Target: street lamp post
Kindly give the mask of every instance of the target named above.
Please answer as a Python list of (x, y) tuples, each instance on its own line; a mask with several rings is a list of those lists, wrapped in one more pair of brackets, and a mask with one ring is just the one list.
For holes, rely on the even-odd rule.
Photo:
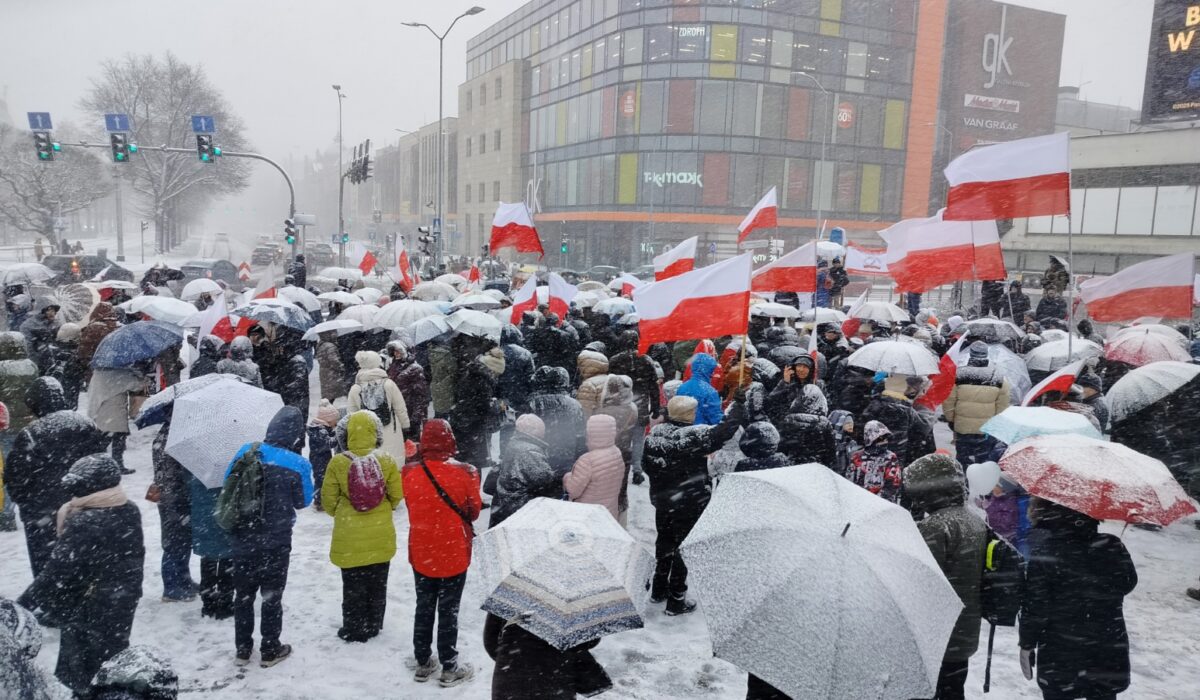
[[(827, 155), (826, 153), (828, 136), (830, 129), (828, 108), (824, 114), (822, 130), (821, 161), (821, 166), (818, 174), (817, 185), (816, 231), (814, 235), (814, 241), (819, 235), (822, 227), (823, 209), (823, 199), (824, 173)], [(807, 78), (815, 84), (828, 99), (830, 93), (814, 76), (804, 71), (793, 71), (793, 75), (799, 75)], [(830, 109), (834, 108), (831, 102)]]
[(340, 85), (335, 84), (331, 87), (336, 91), (338, 99), (338, 148), (339, 164), (338, 170), (339, 182), (338, 222), (339, 266), (345, 266), (345, 245), (342, 241), (344, 230), (344, 215), (343, 211), (345, 174), (343, 170), (343, 153), (342, 102), (346, 95), (342, 93)]
[(443, 33), (439, 34), (427, 24), (418, 22), (403, 22), (403, 26), (416, 27), (424, 27), (438, 40), (439, 52), (438, 101), (437, 181), (436, 208), (437, 226), (433, 229), (435, 233), (435, 247), (434, 270), (441, 263), (442, 247), (442, 238), (441, 234), (444, 223), (443, 201), (444, 163), (443, 99), (444, 83), (443, 77), (444, 71), (444, 40), (458, 20), (464, 17), (481, 13), (485, 9), (479, 6), (474, 6), (454, 18)]

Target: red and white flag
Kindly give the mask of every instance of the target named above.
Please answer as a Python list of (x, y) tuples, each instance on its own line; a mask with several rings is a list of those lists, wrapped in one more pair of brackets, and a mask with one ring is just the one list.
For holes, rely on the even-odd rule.
[(568, 283), (558, 274), (551, 272), (548, 276), (549, 280), (548, 287), (549, 299), (548, 303), (550, 311), (558, 315), (561, 324), (566, 318), (570, 308), (570, 304), (578, 293), (578, 288)]
[(490, 250), (493, 254), (501, 248), (512, 247), (518, 252), (527, 253), (535, 252), (544, 258), (544, 250), (528, 209), (523, 202), (508, 203), (500, 202), (493, 220), (490, 239)]
[(1048, 392), (1055, 391), (1065, 393), (1069, 391), (1086, 363), (1086, 359), (1069, 364), (1051, 375), (1032, 388), (1024, 398), (1021, 405), (1029, 406), (1040, 397)]
[(536, 291), (537, 289), (537, 281), (536, 274), (532, 274), (513, 297), (513, 304), (511, 308), (511, 323), (514, 325), (519, 325), (524, 312), (536, 310), (538, 303)]
[(943, 403), (947, 399), (955, 384), (957, 374), (958, 362), (962, 356), (968, 352), (963, 347), (967, 338), (967, 334), (963, 334), (939, 360), (939, 373), (931, 378), (931, 385), (922, 396), (917, 399), (914, 403), (932, 410)]
[(969, 151), (951, 161), (944, 171), (949, 187), (944, 220), (977, 221), (1070, 214), (1070, 172), (1069, 133), (1062, 132), (990, 145)]
[(752, 265), (752, 255), (744, 254), (725, 261), (637, 289), (632, 296), (639, 315), (639, 352), (644, 353), (654, 343), (742, 334), (748, 328)]
[(473, 264), (470, 268), (468, 274), (466, 278), (470, 283), (477, 283), (481, 281), (481, 274), (478, 265)]
[(263, 271), (259, 278), (253, 291), (252, 299), (269, 298), (276, 298), (276, 281), (278, 274), (274, 263), (270, 263)]
[(777, 228), (777, 205), (776, 188), (772, 187), (745, 217), (738, 227), (739, 234), (738, 243), (742, 242), (753, 230), (761, 228)]
[(693, 236), (659, 255), (653, 258), (655, 274), (655, 281), (660, 281), (694, 270), (698, 236)]
[(847, 340), (858, 333), (862, 323), (862, 319), (853, 317), (865, 303), (868, 297), (870, 290), (870, 286), (851, 304), (848, 314), (849, 318), (842, 322), (841, 329), (844, 336)]
[(634, 290), (647, 284), (639, 279), (628, 273), (623, 273), (613, 280), (620, 283), (620, 295), (631, 299)]
[(1133, 265), (1110, 276), (1093, 278), (1080, 283), (1080, 297), (1087, 306), (1087, 313), (1093, 320), (1107, 322), (1132, 320), (1151, 312), (1158, 316), (1169, 318), (1189, 318), (1192, 312), (1193, 291), (1195, 287), (1195, 259), (1193, 253), (1189, 252), (1153, 259)]
[(1200, 274), (1196, 274), (1195, 278), (1193, 290), (1193, 305), (1195, 306), (1200, 305)]
[(392, 274), (393, 280), (397, 282), (406, 294), (411, 291), (414, 285), (414, 281), (411, 272), (411, 267), (406, 250), (402, 250), (398, 257), (397, 265)]
[(860, 247), (852, 243), (846, 243), (845, 250), (844, 270), (849, 274), (880, 276), (884, 276), (888, 274), (886, 259), (886, 249), (876, 249)]
[(815, 242), (809, 242), (754, 271), (752, 282), (752, 290), (756, 292), (772, 292), (787, 291), (801, 293), (811, 293), (816, 291), (817, 277), (817, 259)]
[(378, 260), (371, 250), (367, 249), (364, 253), (358, 265), (358, 267), (364, 276), (368, 275), (375, 267), (378, 262)]
[(903, 220), (878, 233), (888, 244), (885, 260), (889, 274), (896, 280), (898, 292), (922, 292), (950, 282), (981, 279), (986, 280), (1005, 279), (1006, 274), (996, 221), (946, 221), (943, 217), (944, 210), (933, 217)]

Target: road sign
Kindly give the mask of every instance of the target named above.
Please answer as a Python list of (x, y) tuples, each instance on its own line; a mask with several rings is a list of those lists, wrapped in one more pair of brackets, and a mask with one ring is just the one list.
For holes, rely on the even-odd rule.
[(441, 228), (441, 221), (439, 217), (434, 217), (432, 223), (432, 229), (436, 232), (440, 232)]
[(296, 224), (302, 226), (317, 226), (317, 217), (313, 214), (297, 213), (293, 218)]
[(105, 123), (107, 132), (127, 132), (131, 131), (131, 123), (127, 114), (105, 114)]
[(376, 240), (376, 231), (372, 230), (368, 230), (368, 236), (369, 240), (373, 242), (374, 241)]
[(212, 116), (204, 115), (192, 115), (192, 126), (194, 133), (201, 134), (208, 134), (215, 133), (215, 122)]
[(36, 131), (43, 131), (53, 129), (50, 113), (46, 112), (28, 112), (27, 115), (30, 129)]
[(334, 233), (335, 234), (331, 234), (331, 243), (336, 245), (336, 244), (340, 243), (340, 238), (338, 234)]
[(244, 261), (240, 263), (238, 270), (238, 276), (241, 281), (245, 282), (249, 280), (251, 275), (251, 266), (246, 262)]
[(754, 249), (767, 247), (771, 241), (760, 239), (757, 240), (750, 240), (744, 241), (739, 244), (740, 247), (746, 249)]
[(710, 242), (708, 246), (708, 254), (712, 255), (717, 253), (717, 244), (714, 242)]

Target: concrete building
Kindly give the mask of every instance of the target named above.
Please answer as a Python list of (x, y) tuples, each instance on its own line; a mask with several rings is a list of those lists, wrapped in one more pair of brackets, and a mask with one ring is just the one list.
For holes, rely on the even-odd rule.
[[(372, 228), (376, 231), (376, 238), (381, 241), (389, 233), (403, 235), (409, 243), (415, 238), (417, 226), (431, 225), (436, 215), (437, 169), (437, 121), (402, 135), (396, 141), (376, 150), (373, 178), (363, 185), (359, 185), (360, 191), (355, 215), (360, 219), (377, 225), (363, 227), (353, 234), (357, 237), (367, 235)], [(444, 129), (444, 175), (443, 208), (447, 220), (442, 227), (448, 241), (453, 244), (459, 237), (458, 214), (458, 121), (454, 116), (443, 119)]]
[(1069, 131), (1074, 136), (1081, 136), (1132, 132), (1139, 128), (1140, 111), (1134, 107), (1091, 102), (1080, 98), (1080, 88), (1071, 86), (1061, 86), (1058, 91), (1055, 124), (1055, 132)]

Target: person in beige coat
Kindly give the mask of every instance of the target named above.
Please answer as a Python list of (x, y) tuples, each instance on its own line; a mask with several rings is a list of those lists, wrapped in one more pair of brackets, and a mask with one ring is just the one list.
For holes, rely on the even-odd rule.
[(980, 341), (970, 344), (970, 357), (967, 366), (958, 368), (955, 385), (942, 407), (945, 417), (955, 434), (956, 457), (963, 467), (979, 462), (987, 461), (987, 456), (995, 446), (995, 439), (982, 433), (982, 427), (989, 419), (1007, 409), (1010, 404), (1010, 386), (1003, 374), (989, 361), (987, 345)]
[[(354, 385), (350, 388), (348, 396), (348, 409), (350, 413), (363, 409), (372, 411), (381, 419), (383, 436), (381, 450), (401, 464), (405, 458), (404, 433), (411, 427), (408, 412), (402, 393), (382, 367), (382, 357), (375, 351), (360, 351), (354, 356), (359, 368)], [(384, 415), (388, 416), (387, 420), (382, 419)]]
[(572, 501), (604, 505), (615, 519), (619, 517), (619, 497), (625, 474), (625, 465), (620, 449), (616, 446), (617, 428), (615, 419), (608, 415), (594, 415), (588, 419), (586, 430), (588, 451), (578, 458), (570, 471), (563, 478), (564, 489)]
[(579, 353), (577, 360), (577, 366), (580, 383), (576, 396), (584, 412), (585, 419), (598, 412), (602, 407), (609, 369), (609, 361), (602, 353), (590, 350), (585, 350)]

